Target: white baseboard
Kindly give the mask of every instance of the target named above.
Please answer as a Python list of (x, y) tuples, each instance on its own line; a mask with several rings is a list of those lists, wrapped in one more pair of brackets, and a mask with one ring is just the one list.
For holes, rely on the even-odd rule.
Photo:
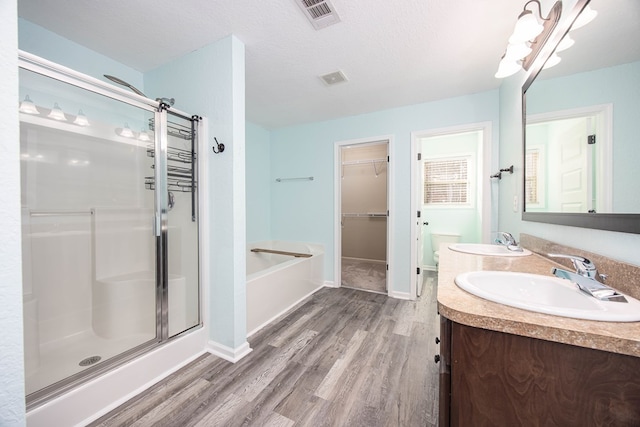
[(341, 286), (337, 286), (334, 281), (324, 281), (324, 286), (327, 287), (334, 288), (338, 288)]
[(208, 341), (206, 349), (209, 353), (231, 362), (236, 363), (251, 352), (252, 350), (249, 345), (249, 343), (245, 341), (243, 344), (235, 348), (232, 348), (218, 343), (213, 341)]
[(407, 300), (412, 300), (411, 295), (411, 293), (407, 292), (392, 291), (389, 296), (393, 298)]

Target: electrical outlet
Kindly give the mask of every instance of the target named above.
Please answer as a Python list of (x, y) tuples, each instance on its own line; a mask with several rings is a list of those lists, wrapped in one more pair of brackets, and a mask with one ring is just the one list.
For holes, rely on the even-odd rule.
[(513, 212), (516, 213), (518, 212), (518, 196), (516, 195), (514, 195), (513, 200)]

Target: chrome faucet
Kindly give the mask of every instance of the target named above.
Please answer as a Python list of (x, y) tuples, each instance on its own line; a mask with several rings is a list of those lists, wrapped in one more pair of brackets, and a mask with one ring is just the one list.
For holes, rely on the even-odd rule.
[(522, 248), (518, 244), (516, 240), (511, 233), (499, 231), (497, 233), (497, 237), (494, 242), (497, 244), (506, 246), (509, 250), (517, 252), (523, 252)]
[(577, 285), (579, 289), (589, 295), (601, 300), (619, 302), (628, 302), (624, 296), (608, 286), (598, 281), (598, 277), (604, 280), (607, 276), (598, 274), (596, 266), (588, 259), (580, 256), (549, 253), (549, 257), (570, 259), (576, 271), (575, 273), (554, 267), (551, 271), (555, 276), (569, 280)]

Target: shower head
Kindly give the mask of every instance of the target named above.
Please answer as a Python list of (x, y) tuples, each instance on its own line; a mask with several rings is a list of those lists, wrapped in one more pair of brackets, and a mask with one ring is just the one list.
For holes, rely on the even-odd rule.
[[(104, 77), (118, 84), (131, 89), (135, 93), (141, 96), (146, 97), (146, 95), (132, 85), (125, 81), (115, 76), (109, 75), (104, 74)], [(167, 104), (173, 106), (175, 102), (175, 98), (166, 98), (156, 98), (156, 101)]]
[(130, 84), (114, 76), (104, 74), (104, 77), (118, 84), (128, 88), (132, 90), (135, 93), (141, 96), (146, 97), (146, 95), (142, 92)]

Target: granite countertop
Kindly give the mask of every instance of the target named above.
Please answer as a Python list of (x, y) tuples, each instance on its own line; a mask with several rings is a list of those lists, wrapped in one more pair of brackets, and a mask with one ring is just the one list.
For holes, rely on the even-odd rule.
[(458, 287), (453, 280), (457, 275), (466, 272), (483, 270), (488, 271), (513, 271), (551, 276), (550, 269), (559, 265), (537, 254), (521, 257), (498, 257), (474, 255), (452, 251), (443, 246), (440, 251), (440, 259), (438, 277), (438, 303), (439, 313), (452, 321), (469, 326), (600, 350), (640, 357), (640, 322), (604, 322), (569, 318), (539, 313), (520, 309), (489, 301), (471, 294)]

